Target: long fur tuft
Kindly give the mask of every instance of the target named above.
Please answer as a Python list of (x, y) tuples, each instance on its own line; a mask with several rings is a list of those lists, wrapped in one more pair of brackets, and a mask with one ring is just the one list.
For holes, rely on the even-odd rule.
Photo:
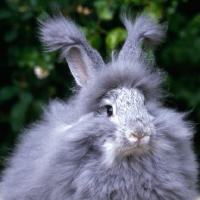
[(62, 60), (65, 56), (65, 52), (68, 47), (72, 45), (76, 45), (78, 43), (87, 43), (85, 37), (82, 33), (78, 26), (73, 23), (71, 19), (68, 19), (62, 16), (63, 15), (53, 16), (52, 18), (47, 16), (42, 20), (38, 20), (39, 24), (39, 36), (46, 50), (46, 51), (50, 52), (62, 49), (61, 56)]
[(166, 28), (166, 24), (160, 25), (161, 24), (156, 24), (154, 20), (150, 18), (143, 14), (142, 15), (138, 15), (134, 21), (133, 21), (131, 17), (126, 15), (127, 14), (123, 14), (121, 18), (128, 32), (128, 35), (125, 43), (119, 55), (121, 59), (125, 58), (138, 57), (141, 55), (142, 51), (142, 42), (143, 40), (148, 47), (153, 48), (164, 40), (165, 36)]
[[(58, 50), (61, 50), (60, 59), (61, 60), (65, 58), (66, 58), (68, 62), (67, 56), (72, 48), (78, 48), (81, 53), (77, 56), (82, 58), (87, 64), (91, 64), (94, 68), (99, 68), (105, 65), (101, 57), (98, 52), (91, 47), (88, 43), (86, 39), (78, 25), (74, 23), (71, 19), (65, 17), (60, 13), (59, 13), (52, 17), (48, 16), (45, 16), (42, 20), (38, 20), (39, 24), (39, 37), (43, 44), (46, 50), (46, 51), (50, 52)], [(90, 58), (90, 61), (85, 61)], [(71, 55), (68, 56), (72, 57)]]

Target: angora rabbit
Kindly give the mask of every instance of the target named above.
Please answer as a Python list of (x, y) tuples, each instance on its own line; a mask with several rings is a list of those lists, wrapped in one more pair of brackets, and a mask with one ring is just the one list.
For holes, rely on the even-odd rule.
[(193, 135), (193, 126), (185, 120), (185, 114), (164, 107), (161, 101), (165, 94), (161, 86), (164, 80), (164, 74), (159, 70), (154, 68), (154, 60), (142, 49), (142, 43), (146, 42), (148, 46), (153, 47), (164, 39), (166, 26), (157, 24), (151, 19), (141, 14), (133, 21), (130, 16), (124, 15), (123, 19), (128, 35), (124, 45), (119, 53), (113, 57), (109, 63), (105, 64), (98, 52), (89, 45), (79, 28), (70, 20), (59, 14), (58, 16), (48, 17), (40, 21), (40, 38), (48, 51), (61, 50), (61, 58), (65, 58), (74, 77), (78, 87), (72, 98), (67, 102), (54, 100), (45, 111), (42, 121), (33, 125), (30, 129), (25, 131), (19, 144), (7, 164), (7, 168), (3, 173), (0, 193), (4, 200), (194, 200), (197, 195), (197, 166), (191, 143)]

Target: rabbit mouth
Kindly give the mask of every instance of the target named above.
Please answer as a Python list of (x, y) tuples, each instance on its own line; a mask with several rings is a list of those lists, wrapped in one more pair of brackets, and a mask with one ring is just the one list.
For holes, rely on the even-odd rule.
[(149, 150), (150, 142), (150, 137), (151, 136), (147, 135), (141, 138), (134, 137), (132, 138), (128, 138), (128, 139), (122, 146), (121, 151), (125, 153), (125, 154), (129, 153), (127, 154), (142, 154)]
[(129, 142), (134, 143), (134, 145), (138, 146), (136, 147), (141, 147), (148, 144), (150, 140), (150, 136), (149, 135), (145, 135), (145, 136), (141, 138), (139, 137), (133, 137), (129, 138)]
[(144, 133), (139, 135), (132, 131), (126, 131), (125, 133), (125, 137), (124, 137), (120, 139), (121, 141), (118, 140), (118, 144), (121, 144), (116, 148), (118, 148), (117, 152), (120, 157), (131, 155), (141, 155), (145, 153), (149, 152), (150, 148), (151, 149), (150, 145), (151, 141), (151, 134), (149, 133)]

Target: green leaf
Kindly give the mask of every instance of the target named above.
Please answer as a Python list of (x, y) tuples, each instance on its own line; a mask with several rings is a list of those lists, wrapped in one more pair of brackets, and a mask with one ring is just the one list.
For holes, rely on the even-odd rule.
[(108, 49), (111, 50), (119, 44), (124, 41), (125, 41), (127, 33), (126, 33), (125, 29), (121, 28), (117, 27), (119, 28), (116, 28), (109, 32), (106, 38), (106, 44)]
[(28, 93), (21, 93), (20, 96), (20, 101), (15, 104), (12, 108), (11, 113), (11, 125), (12, 129), (14, 132), (18, 132), (22, 126), (24, 124), (27, 110), (30, 103), (32, 99), (32, 95)]
[(94, 35), (88, 38), (88, 42), (96, 49), (99, 49), (102, 43), (102, 40), (100, 36), (96, 34), (97, 35)]
[(9, 10), (4, 9), (0, 9), (0, 19), (6, 19), (11, 17), (11, 12), (7, 11)]
[(6, 33), (8, 34), (5, 34), (4, 38), (7, 43), (8, 41), (8, 43), (13, 41), (13, 40), (17, 38), (18, 34), (17, 31), (10, 31), (8, 32)]
[(11, 127), (14, 132), (18, 132), (25, 120), (25, 114), (27, 106), (22, 103), (24, 102), (20, 102), (16, 103), (12, 108), (11, 113)]
[(7, 87), (3, 87), (0, 91), (0, 102), (12, 99), (13, 97), (17, 95), (18, 91), (18, 88), (15, 86), (5, 86)]
[(97, 9), (97, 12), (100, 19), (105, 20), (109, 20), (113, 19), (114, 12), (113, 11), (109, 5), (108, 1), (104, 1), (100, 0), (98, 2), (97, 0), (94, 4), (94, 5)]

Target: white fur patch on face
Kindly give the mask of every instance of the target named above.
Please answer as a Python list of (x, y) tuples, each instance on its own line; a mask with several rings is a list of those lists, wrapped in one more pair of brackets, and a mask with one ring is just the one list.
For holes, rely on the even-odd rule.
[(110, 141), (106, 141), (103, 145), (103, 153), (104, 151), (103, 161), (107, 166), (111, 166), (115, 160), (117, 156), (117, 148), (113, 141), (112, 142)]

